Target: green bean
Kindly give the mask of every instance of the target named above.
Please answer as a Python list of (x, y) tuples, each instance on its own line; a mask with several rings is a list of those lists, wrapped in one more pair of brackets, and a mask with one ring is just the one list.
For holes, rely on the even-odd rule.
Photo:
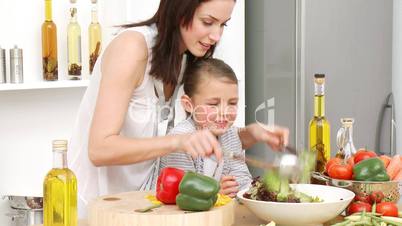
[(371, 216), (372, 219), (377, 220), (381, 222), (388, 223), (386, 224), (391, 224), (395, 226), (402, 226), (402, 224), (397, 222), (382, 218), (374, 216)]
[(363, 220), (365, 221), (354, 222), (347, 225), (350, 226), (358, 226), (363, 225), (368, 226), (372, 226), (372, 225), (371, 221), (369, 221)]
[[(383, 215), (379, 213), (365, 212), (365, 215), (371, 216), (375, 215), (373, 216), (381, 216)], [(357, 212), (355, 213), (354, 213), (351, 215), (349, 216), (362, 215), (363, 212)]]
[(371, 213), (375, 214), (376, 212), (376, 207), (377, 203), (375, 201), (373, 205), (372, 204), (372, 209)]
[(347, 220), (345, 221), (331, 225), (332, 226), (345, 226), (349, 224), (350, 222), (351, 224), (351, 220)]
[(372, 222), (374, 226), (381, 226), (379, 222), (378, 224), (378, 221), (374, 219), (372, 219), (371, 222)]

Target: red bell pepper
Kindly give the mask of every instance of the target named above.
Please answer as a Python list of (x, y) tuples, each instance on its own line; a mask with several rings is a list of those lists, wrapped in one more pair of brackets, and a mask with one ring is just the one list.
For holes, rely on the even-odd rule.
[(157, 199), (165, 204), (175, 204), (176, 202), (176, 197), (179, 192), (179, 185), (185, 173), (183, 170), (171, 167), (165, 167), (167, 168), (163, 168), (159, 176), (158, 176), (156, 188), (156, 197)]

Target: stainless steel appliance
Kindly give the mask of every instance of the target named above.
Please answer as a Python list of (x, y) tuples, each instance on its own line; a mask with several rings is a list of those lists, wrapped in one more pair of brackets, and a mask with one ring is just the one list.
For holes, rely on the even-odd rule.
[(41, 197), (14, 196), (13, 196), (5, 196), (9, 201), (12, 212), (5, 214), (10, 217), (12, 222), (12, 226), (27, 226), (34, 225), (43, 224), (43, 198)]

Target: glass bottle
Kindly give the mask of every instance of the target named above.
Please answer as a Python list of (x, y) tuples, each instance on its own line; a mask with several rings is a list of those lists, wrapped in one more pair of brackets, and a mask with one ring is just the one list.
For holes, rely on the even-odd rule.
[(341, 121), (340, 119), (342, 125), (340, 129), (338, 130), (337, 135), (337, 145), (339, 149), (336, 155), (336, 157), (338, 157), (344, 159), (348, 159), (356, 153), (356, 149), (353, 142), (353, 129), (354, 119), (352, 118), (341, 118)]
[(44, 226), (77, 226), (77, 181), (73, 172), (68, 168), (66, 155), (67, 149), (67, 140), (54, 140), (52, 144), (53, 148), (53, 168), (48, 173), (44, 181)]
[(57, 29), (55, 24), (52, 20), (52, 0), (45, 0), (45, 20), (43, 24), (41, 29), (42, 33), (42, 56), (43, 72), (43, 76), (44, 80), (49, 81), (53, 81), (58, 80), (58, 71), (57, 48)]
[(68, 25), (67, 31), (68, 49), (68, 73), (69, 79), (73, 80), (77, 80), (81, 79), (82, 64), (81, 55), (81, 30), (80, 26), (77, 21), (77, 8), (73, 7), (70, 10), (71, 15), (70, 22)]
[(97, 8), (94, 6), (91, 13), (92, 15), (92, 19), (88, 29), (89, 41), (89, 71), (91, 75), (97, 59), (99, 56), (101, 49), (101, 40), (102, 38), (101, 27), (98, 21)]
[(315, 86), (314, 105), (314, 116), (310, 122), (309, 131), (309, 144), (310, 150), (316, 152), (316, 171), (323, 173), (325, 170), (325, 165), (328, 161), (330, 157), (330, 125), (328, 121), (325, 116), (325, 98), (324, 94), (325, 74), (315, 74), (314, 79)]

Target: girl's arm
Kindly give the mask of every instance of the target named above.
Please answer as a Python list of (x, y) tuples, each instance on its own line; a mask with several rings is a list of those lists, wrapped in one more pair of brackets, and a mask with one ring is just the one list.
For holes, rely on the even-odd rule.
[(277, 150), (281, 150), (283, 147), (288, 145), (289, 134), (289, 130), (286, 128), (275, 126), (270, 127), (261, 125), (256, 123), (253, 123), (243, 128), (239, 128), (238, 132), (242, 145), (242, 149), (247, 149), (251, 147), (255, 144), (259, 142), (263, 142), (268, 144), (272, 149)]

